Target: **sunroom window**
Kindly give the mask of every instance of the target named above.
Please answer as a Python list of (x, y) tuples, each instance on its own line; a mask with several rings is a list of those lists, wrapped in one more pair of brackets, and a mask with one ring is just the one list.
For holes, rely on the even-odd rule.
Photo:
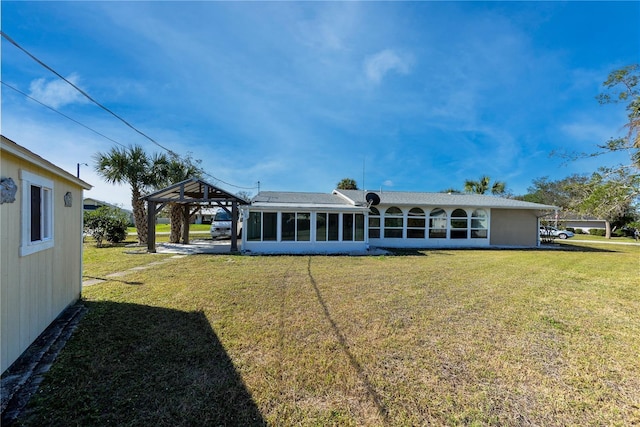
[(482, 209), (477, 209), (472, 213), (471, 224), (471, 238), (488, 238), (488, 216), (486, 211)]
[(407, 229), (407, 238), (425, 238), (425, 213), (422, 209), (418, 208), (413, 208), (408, 212)]
[(435, 208), (430, 212), (429, 221), (429, 238), (446, 238), (447, 234), (447, 217), (446, 213), (443, 209), (439, 208)]
[(451, 227), (450, 236), (451, 239), (466, 239), (468, 236), (468, 219), (466, 211), (462, 209), (457, 209), (452, 212), (451, 217), (450, 223)]
[(386, 210), (385, 214), (384, 225), (384, 238), (402, 238), (403, 230), (403, 213), (399, 208), (395, 207), (391, 207)]
[(369, 238), (380, 238), (380, 213), (376, 207), (370, 207), (370, 211), (368, 219), (369, 223)]

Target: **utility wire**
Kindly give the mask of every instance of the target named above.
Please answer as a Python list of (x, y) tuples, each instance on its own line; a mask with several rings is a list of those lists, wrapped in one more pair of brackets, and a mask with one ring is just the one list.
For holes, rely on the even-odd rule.
[[(32, 54), (20, 45), (4, 32), (0, 30), (0, 35), (24, 53), (46, 69), (51, 72), (71, 86), (93, 103), (119, 120), (127, 126), (159, 147), (166, 151), (171, 155), (180, 158), (180, 156), (172, 150), (159, 143), (154, 139), (132, 125), (123, 118), (97, 101), (83, 90)], [(2, 83), (11, 88), (46, 107), (58, 113), (80, 125), (110, 140), (115, 143), (124, 147), (122, 144), (107, 137), (79, 122), (50, 107), (9, 85), (3, 82)], [(204, 174), (224, 184), (240, 189), (244, 189), (251, 190), (259, 187), (242, 187), (224, 181), (206, 172)]]
[(0, 34), (8, 41), (26, 54), (39, 64), (48, 70), (67, 83), (93, 103), (119, 120), (127, 126), (153, 143), (173, 155), (178, 156), (173, 151), (165, 147), (149, 136), (132, 125), (123, 118), (97, 101), (76, 85), (64, 77), (52, 68), (26, 50), (0, 29)]
[(126, 148), (125, 145), (97, 131), (65, 114), (54, 108), (25, 93), (11, 85), (1, 80), (0, 83), (17, 92), (29, 99), (49, 109), (70, 120), (79, 125), (112, 142), (122, 147)]

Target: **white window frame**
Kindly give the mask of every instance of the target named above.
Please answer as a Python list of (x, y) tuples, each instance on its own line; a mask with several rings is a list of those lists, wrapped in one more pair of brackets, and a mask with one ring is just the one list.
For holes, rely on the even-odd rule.
[[(21, 233), (20, 256), (25, 256), (54, 247), (54, 213), (53, 204), (54, 182), (51, 180), (21, 169), (20, 176), (22, 182), (21, 223)], [(41, 187), (41, 239), (36, 241), (31, 241), (31, 186)]]

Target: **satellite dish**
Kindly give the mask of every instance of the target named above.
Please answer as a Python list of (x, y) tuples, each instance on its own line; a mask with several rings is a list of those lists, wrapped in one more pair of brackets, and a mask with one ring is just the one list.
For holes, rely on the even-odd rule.
[(365, 198), (369, 206), (375, 206), (379, 204), (380, 202), (380, 197), (375, 193), (371, 192), (366, 194)]

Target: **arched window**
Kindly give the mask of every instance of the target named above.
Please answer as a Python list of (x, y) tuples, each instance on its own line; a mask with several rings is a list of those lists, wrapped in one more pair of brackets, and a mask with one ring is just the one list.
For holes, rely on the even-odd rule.
[(456, 209), (451, 213), (450, 226), (451, 230), (450, 237), (452, 239), (464, 239), (468, 238), (468, 219), (466, 211), (462, 209)]
[(369, 220), (369, 238), (380, 238), (380, 213), (376, 207), (370, 207)]
[(473, 211), (471, 219), (471, 238), (488, 238), (488, 216), (485, 210), (481, 209), (477, 209)]
[(425, 217), (425, 213), (422, 209), (418, 208), (413, 208), (408, 212), (407, 231), (407, 238), (425, 238), (425, 225), (426, 221)]
[(386, 210), (385, 214), (384, 225), (384, 238), (402, 238), (403, 230), (403, 213), (399, 208), (395, 207), (391, 207)]
[(447, 230), (447, 216), (444, 210), (439, 208), (435, 208), (430, 212), (429, 219), (429, 238), (446, 238)]

